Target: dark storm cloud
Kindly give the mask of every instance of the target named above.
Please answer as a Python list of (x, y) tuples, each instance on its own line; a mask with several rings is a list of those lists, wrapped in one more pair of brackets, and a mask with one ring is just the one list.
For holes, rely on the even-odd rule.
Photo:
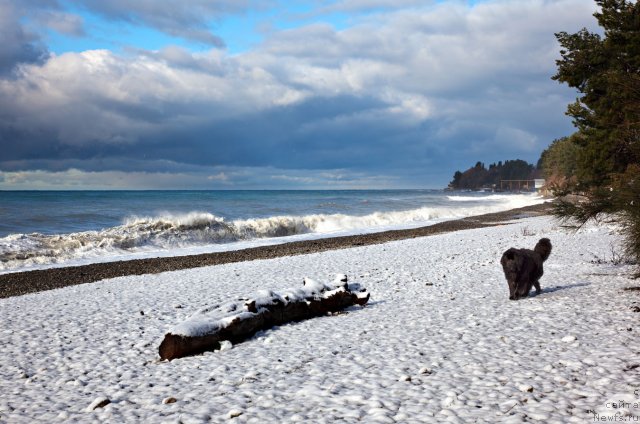
[[(376, 99), (345, 96), (326, 98), (316, 98), (258, 113), (249, 113), (219, 121), (207, 122), (187, 128), (181, 123), (160, 133), (140, 134), (133, 142), (111, 143), (100, 141), (70, 144), (60, 137), (52, 138), (50, 133), (36, 133), (0, 132), (0, 138), (7, 141), (0, 168), (14, 171), (31, 167), (60, 170), (49, 158), (59, 158), (67, 166), (88, 170), (96, 166), (95, 158), (107, 158), (101, 163), (113, 169), (132, 170), (141, 165), (136, 162), (108, 159), (115, 157), (146, 158), (150, 160), (170, 159), (184, 164), (203, 165), (273, 166), (281, 168), (333, 168), (337, 167), (382, 165), (388, 161), (389, 152), (378, 154), (385, 145), (384, 138), (393, 135), (398, 128), (384, 120), (375, 120), (376, 113), (388, 105)], [(102, 104), (100, 110), (153, 124), (165, 120), (169, 115), (178, 113), (178, 106), (163, 112), (132, 105)], [(10, 143), (11, 139), (26, 139), (27, 143)], [(362, 125), (354, 125), (353, 120), (359, 121)], [(396, 144), (391, 148), (397, 150), (400, 146)], [(369, 119), (367, 113), (374, 114)]]
[[(393, 126), (387, 121), (358, 118), (369, 113), (373, 114), (387, 105), (376, 99), (345, 96), (332, 98), (314, 98), (260, 113), (248, 114), (212, 125), (202, 127), (197, 132), (186, 135), (182, 132), (183, 145), (176, 145), (175, 141), (179, 134), (169, 134), (164, 143), (154, 146), (154, 154), (176, 158), (182, 162), (195, 162), (201, 165), (226, 165), (241, 164), (247, 166), (272, 166), (283, 169), (314, 169), (347, 167), (354, 168), (365, 168), (384, 164), (386, 160), (377, 153), (380, 144), (384, 146), (384, 137), (393, 131)], [(357, 125), (353, 120), (360, 120), (362, 125)]]

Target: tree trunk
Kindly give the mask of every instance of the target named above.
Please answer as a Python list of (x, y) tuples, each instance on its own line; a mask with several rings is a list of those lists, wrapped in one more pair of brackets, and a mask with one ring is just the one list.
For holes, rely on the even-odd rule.
[(259, 331), (287, 323), (299, 321), (339, 311), (354, 305), (365, 305), (369, 299), (369, 293), (355, 284), (347, 284), (345, 276), (340, 276), (339, 286), (320, 284), (306, 278), (302, 289), (292, 289), (285, 294), (269, 293), (265, 296), (227, 304), (211, 310), (205, 310), (196, 314), (166, 334), (159, 348), (160, 358), (170, 360), (209, 351), (220, 349), (220, 342), (229, 341), (234, 344), (246, 340)]

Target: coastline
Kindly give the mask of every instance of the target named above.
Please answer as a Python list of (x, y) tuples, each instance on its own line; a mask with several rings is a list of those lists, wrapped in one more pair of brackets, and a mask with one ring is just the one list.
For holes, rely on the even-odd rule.
[(194, 255), (127, 260), (123, 261), (98, 263), (85, 265), (16, 272), (0, 275), (0, 298), (5, 298), (119, 277), (130, 275), (152, 274), (222, 264), (300, 255), (367, 245), (378, 244), (392, 241), (433, 235), (470, 229), (501, 225), (507, 225), (509, 221), (524, 217), (546, 215), (550, 214), (550, 202), (499, 212), (467, 217), (412, 229), (394, 230), (358, 235), (325, 238), (229, 251)]

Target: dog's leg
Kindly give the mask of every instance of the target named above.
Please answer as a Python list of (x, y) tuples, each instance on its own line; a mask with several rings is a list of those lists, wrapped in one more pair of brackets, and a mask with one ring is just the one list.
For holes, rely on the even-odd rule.
[(518, 281), (514, 282), (514, 291), (512, 299), (514, 300), (518, 300), (522, 298), (523, 297), (521, 293), (522, 289), (523, 283), (522, 281)]
[(536, 294), (539, 295), (541, 293), (541, 289), (539, 281), (535, 281), (533, 284), (536, 290)]
[(509, 299), (512, 300), (516, 300), (517, 298), (517, 285), (515, 281), (508, 280), (509, 289), (510, 293)]

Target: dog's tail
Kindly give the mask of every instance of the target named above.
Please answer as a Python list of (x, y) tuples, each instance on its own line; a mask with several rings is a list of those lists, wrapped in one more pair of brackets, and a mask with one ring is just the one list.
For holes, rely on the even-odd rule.
[(552, 248), (551, 241), (547, 238), (541, 238), (536, 245), (534, 249), (534, 251), (538, 253), (541, 257), (543, 261), (546, 261), (547, 259), (550, 255)]

